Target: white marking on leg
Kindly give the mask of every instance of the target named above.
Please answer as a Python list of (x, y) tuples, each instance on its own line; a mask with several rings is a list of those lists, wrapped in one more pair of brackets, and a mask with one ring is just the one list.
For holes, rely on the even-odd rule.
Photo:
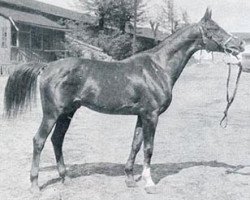
[(146, 166), (144, 166), (142, 174), (143, 179), (147, 182), (146, 183), (145, 187), (155, 186), (155, 184), (152, 179), (150, 169), (150, 167)]

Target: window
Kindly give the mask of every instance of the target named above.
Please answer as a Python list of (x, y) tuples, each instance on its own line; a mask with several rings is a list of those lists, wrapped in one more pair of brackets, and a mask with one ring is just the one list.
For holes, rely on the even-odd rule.
[(38, 28), (32, 28), (31, 35), (31, 48), (37, 50), (41, 50), (42, 48), (42, 30)]
[(45, 29), (43, 39), (43, 44), (44, 50), (52, 50), (53, 46), (53, 31), (48, 29)]
[(19, 37), (20, 47), (23, 48), (28, 48), (29, 50), (30, 46), (30, 34), (25, 32), (21, 32), (19, 33)]
[(2, 38), (1, 47), (3, 48), (7, 48), (7, 27), (3, 27), (1, 28), (2, 34)]

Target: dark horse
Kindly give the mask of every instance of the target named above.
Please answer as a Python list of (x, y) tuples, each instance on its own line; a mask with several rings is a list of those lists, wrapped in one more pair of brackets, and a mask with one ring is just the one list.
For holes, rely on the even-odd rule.
[(17, 114), (31, 102), (35, 98), (37, 78), (40, 73), (40, 92), (43, 111), (43, 118), (39, 129), (33, 139), (33, 157), (30, 177), (33, 189), (38, 189), (38, 178), (40, 155), (46, 140), (54, 125), (55, 129), (51, 138), (53, 145), (59, 173), (63, 181), (66, 175), (66, 171), (62, 151), (63, 140), (72, 118), (74, 114), (79, 107), (84, 106), (99, 112), (111, 114), (138, 115), (131, 151), (125, 167), (126, 181), (127, 186), (131, 187), (135, 186), (135, 182), (133, 174), (133, 167), (136, 156), (141, 146), (142, 142), (144, 143), (144, 168), (142, 174), (143, 179), (146, 181), (146, 188), (149, 193), (155, 185), (151, 178), (150, 169), (150, 162), (153, 151), (154, 137), (159, 115), (165, 111), (171, 103), (173, 86), (190, 58), (197, 50), (204, 49), (209, 51), (226, 52), (236, 55), (244, 50), (243, 42), (229, 34), (220, 27), (211, 18), (211, 12), (208, 8), (205, 14), (201, 21), (183, 28), (167, 38), (160, 44), (151, 50), (140, 53), (122, 61), (118, 62), (107, 62), (76, 58), (67, 58), (46, 64), (38, 63), (28, 63), (15, 70), (15, 72), (9, 77), (7, 85), (5, 89), (5, 108), (8, 116), (12, 116)]

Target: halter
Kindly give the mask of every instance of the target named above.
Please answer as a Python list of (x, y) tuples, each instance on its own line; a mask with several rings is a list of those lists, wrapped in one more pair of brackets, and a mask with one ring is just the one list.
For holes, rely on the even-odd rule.
[[(230, 35), (228, 39), (224, 42), (220, 42), (216, 40), (208, 38), (207, 35), (207, 31), (205, 34), (204, 28), (200, 26), (199, 29), (201, 33), (202, 38), (202, 42), (205, 46), (205, 48), (209, 53), (209, 50), (207, 48), (207, 43), (210, 42), (214, 42), (217, 46), (222, 47), (225, 53), (229, 53), (226, 47), (226, 46), (231, 40), (235, 38), (232, 34), (228, 34)], [(213, 38), (212, 35), (211, 38)]]

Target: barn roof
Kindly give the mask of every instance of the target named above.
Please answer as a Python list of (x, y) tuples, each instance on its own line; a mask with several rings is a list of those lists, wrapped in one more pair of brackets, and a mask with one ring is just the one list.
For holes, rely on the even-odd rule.
[(67, 31), (68, 29), (65, 28), (65, 27), (58, 24), (57, 23), (42, 16), (41, 15), (24, 12), (8, 8), (2, 7), (0, 7), (0, 15), (1, 15), (7, 18), (11, 19), (15, 22), (19, 22), (27, 24), (34, 26), (51, 29), (59, 30), (63, 31)]
[(16, 6), (20, 8), (26, 8), (48, 14), (64, 18), (92, 23), (95, 21), (94, 17), (93, 17), (89, 15), (66, 9), (56, 6), (49, 4), (48, 4), (33, 0), (0, 0), (0, 3), (3, 3), (9, 5)]

